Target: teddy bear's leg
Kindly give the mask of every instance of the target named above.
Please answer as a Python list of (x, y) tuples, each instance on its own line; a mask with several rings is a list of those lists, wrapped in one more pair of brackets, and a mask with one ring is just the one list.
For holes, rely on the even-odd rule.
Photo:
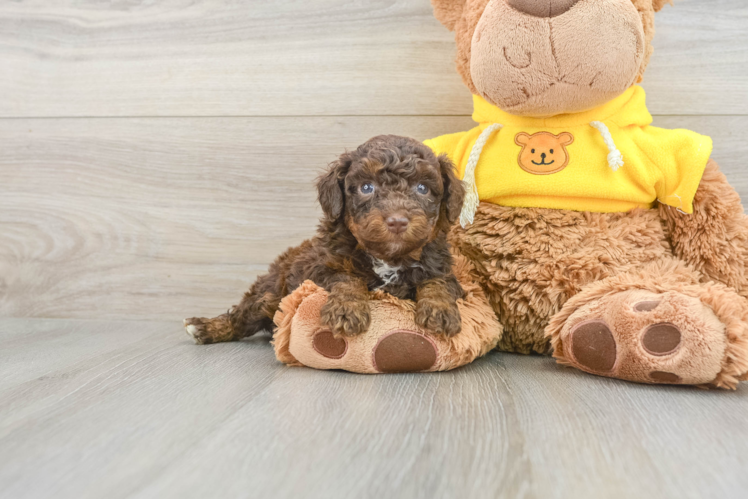
[(748, 301), (723, 284), (700, 282), (700, 274), (682, 262), (674, 259), (665, 259), (648, 265), (634, 272), (623, 273), (589, 285), (569, 300), (551, 320), (545, 332), (551, 339), (555, 356), (560, 362), (594, 374), (638, 382), (701, 385), (734, 389), (739, 381), (748, 379)]
[(702, 274), (702, 281), (716, 281), (732, 287), (742, 296), (748, 298), (748, 271), (746, 267), (748, 260), (748, 218), (745, 214), (738, 194), (720, 171), (717, 162), (709, 160), (695, 197), (693, 214), (685, 214), (670, 206), (660, 204), (659, 213), (666, 226), (669, 239), (675, 255), (689, 264)]

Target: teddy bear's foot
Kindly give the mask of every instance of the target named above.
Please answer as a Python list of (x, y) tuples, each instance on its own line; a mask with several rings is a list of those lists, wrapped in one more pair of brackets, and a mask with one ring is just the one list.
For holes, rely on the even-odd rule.
[(698, 299), (674, 292), (656, 295), (643, 290), (631, 290), (609, 295), (582, 307), (572, 315), (561, 333), (561, 340), (565, 345), (566, 360), (572, 365), (587, 372), (641, 382), (679, 384), (705, 384), (713, 382), (720, 371), (726, 348), (725, 326), (710, 309)]
[(283, 300), (275, 317), (276, 329), (273, 341), (277, 358), (288, 365), (305, 366), (320, 369), (338, 369), (361, 373), (421, 372), (450, 370), (466, 364), (490, 351), (498, 343), (502, 329), (488, 303), (477, 287), (469, 289), (466, 299), (458, 301), (462, 330), (459, 334), (452, 336), (430, 332), (418, 326), (416, 322), (415, 303), (408, 301), (401, 301), (380, 291), (370, 293), (371, 324), (366, 331), (356, 336), (335, 335), (321, 318), (321, 312), (328, 299), (328, 293), (308, 280)]
[[(321, 290), (304, 299), (296, 309), (293, 328), (288, 348), (294, 359), (304, 365), (322, 369), (339, 369), (368, 373), (416, 372), (433, 370), (444, 347), (437, 344), (436, 339), (428, 337), (413, 324), (412, 314), (403, 314), (394, 303), (371, 302), (371, 325), (367, 331), (355, 336), (337, 335), (320, 318), (328, 295)], [(282, 334), (279, 330), (274, 338), (277, 343)]]
[[(696, 285), (686, 288), (685, 293), (670, 291), (659, 293), (637, 288), (607, 294), (581, 305), (571, 312), (559, 330), (553, 334), (554, 354), (561, 363), (567, 364), (589, 373), (643, 383), (698, 385), (735, 388), (739, 380), (745, 379), (748, 371), (748, 325), (745, 320), (745, 300), (722, 286)], [(723, 307), (724, 300), (731, 302)]]

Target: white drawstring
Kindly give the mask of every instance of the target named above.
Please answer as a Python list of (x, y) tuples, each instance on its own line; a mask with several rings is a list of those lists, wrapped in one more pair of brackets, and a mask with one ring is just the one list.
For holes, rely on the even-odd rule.
[(614, 172), (624, 165), (623, 157), (620, 151), (618, 150), (610, 132), (607, 126), (603, 123), (599, 121), (594, 121), (589, 124), (598, 130), (602, 136), (603, 140), (609, 151), (607, 159), (610, 167)]
[(466, 190), (466, 194), (460, 216), (460, 223), (463, 228), (472, 223), (480, 201), (475, 180), (475, 170), (484, 146), (491, 135), (497, 130), (501, 129), (503, 125), (495, 123), (488, 126), (481, 134), (474, 145), (470, 153), (463, 180)]
[[(480, 201), (475, 179), (475, 171), (483, 149), (490, 136), (497, 130), (503, 128), (503, 124), (493, 123), (486, 128), (481, 134), (474, 145), (469, 156), (463, 180), (466, 190), (466, 194), (460, 216), (460, 223), (463, 228), (474, 222), (474, 217), (477, 211)], [(607, 158), (609, 166), (613, 171), (617, 171), (620, 167), (624, 166), (623, 155), (618, 149), (607, 126), (602, 122), (594, 121), (589, 124), (599, 131), (605, 144), (609, 151)]]

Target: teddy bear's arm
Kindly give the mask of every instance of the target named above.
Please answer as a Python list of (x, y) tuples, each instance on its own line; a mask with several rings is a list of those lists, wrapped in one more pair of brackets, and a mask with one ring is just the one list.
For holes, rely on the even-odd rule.
[(723, 283), (736, 289), (741, 296), (748, 297), (748, 276), (746, 272), (746, 258), (748, 258), (748, 218), (744, 213), (739, 195), (729, 183), (714, 160), (709, 160), (695, 196), (693, 214), (686, 214), (662, 203), (659, 207), (659, 212), (666, 225), (670, 242), (676, 256), (690, 264), (704, 275), (704, 281), (712, 280)]

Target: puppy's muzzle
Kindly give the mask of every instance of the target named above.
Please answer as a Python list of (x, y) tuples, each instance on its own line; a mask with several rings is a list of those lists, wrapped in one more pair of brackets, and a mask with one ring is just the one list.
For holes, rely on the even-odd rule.
[(388, 230), (392, 233), (398, 235), (404, 233), (407, 229), (410, 222), (409, 218), (402, 214), (395, 214), (388, 216), (385, 220)]

